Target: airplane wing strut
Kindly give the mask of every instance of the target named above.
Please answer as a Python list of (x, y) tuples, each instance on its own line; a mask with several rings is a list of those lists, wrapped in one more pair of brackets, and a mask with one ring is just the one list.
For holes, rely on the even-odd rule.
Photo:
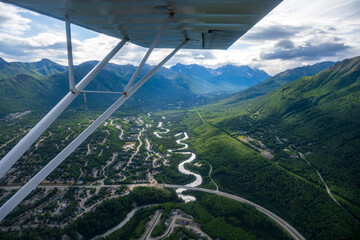
[[(0, 208), (0, 221), (2, 220), (33, 190), (60, 164), (92, 133), (113, 113), (130, 97), (174, 55), (190, 40), (185, 39), (176, 48), (146, 75), (133, 85), (130, 80), (124, 91), (123, 95), (86, 129), (75, 139), (41, 170), (14, 195)], [(97, 65), (94, 68), (90, 73), (73, 88), (71, 87), (72, 83), (70, 80), (70, 87), (71, 91), (29, 132), (0, 162), (0, 178), (4, 175), (22, 155), (38, 138), (61, 113), (76, 97), (81, 92), (87, 92), (83, 90), (86, 86), (115, 54), (123, 47), (128, 40), (124, 39)], [(154, 43), (145, 56), (142, 62), (143, 66), (150, 55), (161, 35), (170, 21), (166, 20), (163, 30), (159, 32), (158, 36), (154, 41)], [(71, 48), (68, 44), (68, 59), (72, 58)], [(136, 71), (131, 79), (134, 81), (139, 71)], [(70, 37), (69, 31), (67, 31), (67, 37)], [(69, 63), (73, 61), (69, 59)], [(140, 65), (137, 69), (141, 69)], [(169, 17), (170, 20), (173, 18)]]
[[(86, 103), (85, 92), (110, 93), (115, 93), (123, 95), (53, 159), (28, 182), (0, 208), (0, 221), (2, 220), (91, 134), (173, 56), (182, 48), (195, 49), (227, 49), (232, 44), (281, 2), (281, 0), (223, 0), (219, 1), (197, 0), (159, 0), (155, 1), (145, 0), (130, 1), (106, 0), (87, 1), (77, 0), (1, 0), (45, 15), (65, 21), (68, 59), (69, 83), (69, 92), (37, 125), (6, 154), (0, 162), (0, 178), (2, 178), (6, 173), (40, 136), (59, 116), (79, 94), (83, 92)], [(79, 83), (75, 85), (71, 37), (70, 21), (75, 24), (106, 35), (122, 39)], [(104, 67), (128, 41), (148, 48), (148, 50), (125, 88), (122, 92), (90, 91), (84, 89)], [(153, 51), (157, 47), (175, 49), (148, 73), (134, 84), (140, 71)]]

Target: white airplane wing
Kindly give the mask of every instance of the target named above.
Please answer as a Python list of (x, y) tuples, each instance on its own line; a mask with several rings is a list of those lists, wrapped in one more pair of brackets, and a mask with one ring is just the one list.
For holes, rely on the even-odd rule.
[(174, 48), (185, 39), (191, 39), (183, 48), (194, 49), (227, 49), (238, 39), (281, 2), (281, 0), (3, 0), (8, 3), (62, 20), (67, 13), (70, 17), (71, 23), (114, 37), (122, 39), (126, 38), (133, 43), (148, 48), (171, 11), (175, 14), (173, 19), (157, 46), (161, 48)]

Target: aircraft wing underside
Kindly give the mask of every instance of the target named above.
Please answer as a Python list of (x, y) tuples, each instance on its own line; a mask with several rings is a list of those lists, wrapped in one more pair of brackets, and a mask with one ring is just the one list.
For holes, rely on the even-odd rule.
[(140, 46), (149, 47), (169, 13), (173, 13), (174, 17), (157, 46), (161, 48), (174, 48), (185, 39), (191, 40), (183, 48), (194, 49), (227, 49), (238, 39), (281, 2), (281, 0), (35, 0), (2, 0), (8, 3), (62, 20), (68, 15), (72, 23), (103, 34), (122, 39), (126, 38), (131, 42)]

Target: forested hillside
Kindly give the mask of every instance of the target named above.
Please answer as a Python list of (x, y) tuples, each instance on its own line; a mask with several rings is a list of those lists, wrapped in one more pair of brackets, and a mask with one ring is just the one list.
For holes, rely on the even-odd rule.
[(336, 63), (332, 62), (322, 62), (312, 65), (304, 66), (286, 70), (254, 86), (248, 88), (236, 94), (231, 98), (225, 100), (225, 101), (234, 103), (239, 101), (251, 99), (256, 97), (261, 96), (278, 88), (285, 84), (289, 83), (302, 77), (307, 76), (312, 76), (331, 66)]
[[(238, 102), (222, 101), (220, 103), (204, 106), (187, 113), (182, 127), (188, 128), (191, 133), (191, 145), (201, 158), (211, 163), (213, 167), (213, 177), (222, 189), (246, 197), (271, 209), (291, 222), (309, 239), (357, 239), (360, 231), (359, 221), (360, 217), (359, 189), (360, 184), (358, 176), (359, 167), (360, 125), (360, 57), (345, 60), (311, 77), (304, 77), (285, 85), (266, 95), (251, 100)], [(327, 193), (326, 185), (332, 194)], [(178, 118), (174, 112), (174, 119)]]

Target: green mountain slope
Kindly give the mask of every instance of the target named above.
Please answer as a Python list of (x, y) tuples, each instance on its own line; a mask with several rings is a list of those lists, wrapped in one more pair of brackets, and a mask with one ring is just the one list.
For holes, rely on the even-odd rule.
[[(234, 103), (231, 111), (237, 115), (215, 120), (219, 126), (231, 132), (235, 130), (237, 125), (236, 120), (239, 116), (253, 119), (254, 123), (271, 125), (286, 138), (292, 138), (299, 145), (307, 144), (314, 145), (310, 151), (315, 153), (308, 155), (317, 169), (321, 169), (329, 184), (331, 189), (360, 206), (359, 198), (360, 194), (360, 183), (357, 172), (360, 168), (360, 119), (360, 57), (345, 60), (311, 77), (305, 77), (288, 84), (260, 98), (256, 99), (238, 107)], [(228, 104), (228, 108), (232, 106)]]
[(46, 101), (51, 101), (52, 98), (50, 94), (51, 92), (51, 87), (49, 83), (40, 79), (31, 76), (31, 75), (21, 73), (16, 75), (9, 78), (0, 79), (0, 94), (1, 98), (0, 111), (1, 112), (0, 116), (12, 112), (25, 111), (30, 109), (33, 110), (44, 110), (48, 108), (43, 106)]
[(67, 70), (67, 67), (65, 67), (49, 60), (50, 59), (43, 59), (39, 61), (31, 63), (18, 63), (19, 65), (23, 64), (29, 68), (30, 69), (36, 72), (45, 77), (47, 77), (54, 74), (63, 72)]
[(295, 68), (293, 69), (289, 69), (274, 76), (256, 85), (246, 89), (236, 94), (232, 98), (227, 101), (232, 102), (236, 102), (241, 100), (245, 100), (253, 98), (264, 95), (267, 93), (272, 91), (283, 85), (298, 79), (305, 76), (312, 76), (331, 66), (336, 63), (332, 62), (322, 62), (314, 65)]
[(258, 108), (262, 119), (277, 117), (281, 120), (282, 129), (286, 131), (291, 129), (292, 133), (310, 142), (315, 142), (318, 146), (315, 153), (309, 156), (316, 168), (321, 170), (334, 191), (356, 203), (360, 207), (360, 202), (358, 196), (360, 196), (360, 180), (358, 177), (358, 171), (360, 168), (360, 112), (360, 58), (354, 58), (342, 62), (312, 77), (307, 77), (296, 81), (277, 90), (273, 93), (260, 100), (256, 105)]
[[(213, 165), (213, 178), (223, 189), (246, 197), (271, 209), (291, 222), (309, 239), (357, 239), (360, 232), (360, 187), (359, 171), (360, 164), (360, 57), (345, 60), (311, 77), (304, 77), (283, 86), (263, 96), (246, 101), (231, 102), (226, 101), (198, 108), (196, 112), (187, 115), (185, 122), (193, 140), (191, 144), (201, 159), (205, 159)], [(259, 154), (260, 150), (269, 152), (275, 157), (267, 159)], [(336, 203), (327, 192), (322, 178), (335, 198), (341, 206)], [(248, 143), (243, 140), (250, 137)]]
[[(45, 59), (34, 63), (8, 63), (0, 58), (0, 115), (3, 116), (9, 113), (28, 110), (35, 111), (41, 111), (48, 110), (52, 107), (64, 96), (68, 93), (68, 73), (65, 67), (62, 66)], [(131, 98), (124, 104), (124, 108), (148, 111), (152, 111), (161, 108), (170, 109), (183, 107), (189, 105), (206, 103), (211, 98), (198, 95), (191, 90), (191, 81), (180, 74), (166, 68), (162, 68)], [(85, 89), (90, 90), (101, 90), (121, 92), (137, 67), (130, 65), (121, 66), (114, 64), (108, 64)], [(89, 109), (102, 108), (109, 106), (121, 96), (118, 94), (97, 94), (87, 93), (87, 101)], [(75, 67), (75, 81), (78, 82), (98, 63), (95, 61), (89, 61)], [(71, 105), (71, 107), (85, 109), (82, 95), (76, 99)], [(153, 68), (150, 66), (146, 65), (139, 75), (138, 79), (143, 76)]]
[(7, 78), (15, 76), (19, 74), (26, 74), (32, 77), (39, 78), (43, 78), (47, 77), (56, 73), (60, 73), (66, 71), (67, 67), (62, 66), (47, 59), (42, 59), (41, 61), (28, 63), (16, 62), (9, 63), (4, 60), (0, 57), (0, 79)]

